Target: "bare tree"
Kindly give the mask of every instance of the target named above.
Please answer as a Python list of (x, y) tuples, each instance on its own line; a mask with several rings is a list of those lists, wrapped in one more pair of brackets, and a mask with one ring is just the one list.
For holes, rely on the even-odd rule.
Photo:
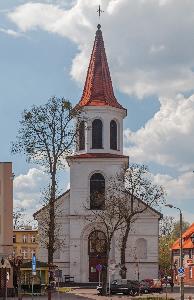
[[(48, 228), (48, 263), (51, 269), (53, 263), (53, 259), (55, 239), (55, 209), (54, 205), (56, 198), (57, 177), (58, 171), (61, 167), (64, 167), (64, 161), (66, 156), (70, 154), (73, 148), (78, 128), (73, 121), (76, 117), (79, 125), (80, 109), (77, 107), (73, 109), (71, 103), (63, 98), (51, 97), (45, 105), (35, 106), (35, 105), (29, 110), (24, 110), (21, 121), (16, 143), (13, 143), (12, 148), (12, 153), (23, 153), (26, 155), (27, 161), (36, 163), (43, 166), (50, 176), (50, 196), (48, 205), (49, 209)], [(49, 290), (48, 295), (48, 299), (51, 299), (51, 293)], [(49, 278), (50, 282), (53, 278)]]
[(88, 219), (94, 226), (94, 230), (98, 225), (98, 228), (102, 228), (106, 236), (107, 241), (106, 244), (106, 262), (104, 267), (102, 271), (102, 295), (106, 295), (107, 280), (109, 256), (110, 254), (112, 240), (114, 235), (118, 231), (122, 228), (124, 223), (123, 212), (123, 206), (122, 201), (118, 201), (118, 197), (117, 194), (112, 193), (111, 180), (109, 180), (107, 189), (106, 190), (106, 194), (101, 194), (101, 193), (93, 195), (93, 198), (95, 198), (95, 202), (100, 204), (99, 209), (90, 210), (91, 214)]
[(23, 208), (19, 207), (15, 207), (13, 211), (13, 228), (16, 229), (21, 229), (25, 228), (29, 226), (33, 228), (36, 228), (36, 222), (28, 216), (27, 217), (26, 210)]
[(124, 280), (126, 277), (127, 269), (125, 264), (126, 258), (126, 247), (128, 238), (132, 223), (134, 223), (141, 214), (151, 207), (159, 207), (159, 205), (163, 203), (165, 194), (162, 186), (153, 183), (153, 181), (147, 166), (143, 165), (135, 164), (130, 164), (128, 168), (120, 171), (113, 180), (112, 187), (112, 193), (117, 195), (117, 202), (121, 197), (123, 217), (125, 221), (125, 225), (122, 230), (121, 245), (121, 276)]
[[(49, 206), (49, 202), (51, 195), (51, 189), (49, 185), (47, 189), (46, 187), (42, 193), (42, 197), (41, 201), (43, 205), (42, 208), (33, 215), (36, 220), (38, 221), (39, 235), (39, 241), (42, 248), (49, 250), (49, 227), (50, 221)], [(56, 188), (56, 199), (54, 202), (55, 219), (54, 238), (54, 242), (53, 249), (54, 251), (53, 256), (57, 250), (62, 250), (65, 245), (64, 235), (62, 238), (61, 235), (62, 222), (63, 214), (63, 193), (61, 196), (57, 191), (57, 185)]]

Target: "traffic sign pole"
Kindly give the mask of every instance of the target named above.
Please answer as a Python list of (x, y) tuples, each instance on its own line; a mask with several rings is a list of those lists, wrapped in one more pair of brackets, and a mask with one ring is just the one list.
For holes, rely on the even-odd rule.
[[(181, 210), (179, 210), (180, 212), (180, 267), (183, 268), (183, 246), (182, 231), (182, 214)], [(181, 300), (184, 300), (184, 284), (183, 277), (181, 277), (180, 290), (180, 292)]]
[(100, 285), (100, 278), (102, 269), (102, 265), (101, 264), (97, 264), (99, 265), (96, 265), (96, 270), (100, 273), (98, 274), (99, 276), (99, 287)]
[(33, 254), (32, 259), (32, 300), (33, 300), (34, 296), (33, 298), (34, 294), (33, 296), (34, 292), (34, 277), (36, 274), (36, 258), (35, 254)]

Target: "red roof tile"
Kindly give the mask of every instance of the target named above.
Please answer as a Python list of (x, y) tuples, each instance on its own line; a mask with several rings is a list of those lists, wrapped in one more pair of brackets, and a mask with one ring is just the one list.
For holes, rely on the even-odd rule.
[(115, 154), (107, 153), (82, 153), (84, 154), (73, 155), (68, 157), (68, 158), (73, 159), (77, 159), (77, 158), (81, 159), (96, 158), (128, 158), (128, 156)]
[(80, 106), (110, 106), (122, 109), (124, 108), (118, 103), (116, 98), (114, 95), (110, 73), (106, 56), (102, 34), (101, 27), (102, 26), (98, 25), (98, 30), (96, 31), (96, 35), (89, 65), (87, 75), (83, 92), (82, 97), (79, 103)]
[[(183, 249), (194, 248), (194, 247), (190, 239), (190, 237), (194, 232), (194, 223), (183, 233), (182, 238), (183, 236)], [(171, 248), (173, 250), (181, 249), (180, 248), (179, 239), (175, 241)]]

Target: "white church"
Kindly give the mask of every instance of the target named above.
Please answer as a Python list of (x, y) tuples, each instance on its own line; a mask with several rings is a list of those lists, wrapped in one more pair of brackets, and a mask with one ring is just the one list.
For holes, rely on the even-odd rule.
[[(103, 263), (104, 259), (103, 247), (98, 247), (106, 242), (106, 237), (103, 230), (100, 226), (88, 221), (86, 217), (90, 212), (90, 210), (100, 209), (99, 203), (95, 199), (94, 195), (96, 191), (105, 191), (107, 178), (113, 176), (124, 166), (128, 165), (129, 158), (123, 154), (123, 120), (127, 114), (127, 110), (119, 104), (114, 94), (100, 25), (98, 25), (83, 92), (80, 102), (78, 103), (83, 109), (87, 121), (82, 121), (80, 127), (81, 133), (79, 139), (79, 144), (76, 153), (68, 158), (68, 162), (70, 169), (70, 189), (60, 196), (57, 201), (61, 208), (62, 214), (58, 217), (60, 225), (59, 239), (64, 240), (64, 247), (56, 250), (54, 257), (54, 262), (62, 272), (63, 275), (68, 275), (74, 278), (75, 282), (79, 283), (98, 282), (98, 272), (95, 265)], [(158, 238), (160, 213), (148, 207), (134, 223), (129, 235), (126, 256), (127, 279), (135, 279), (158, 278)], [(112, 244), (111, 251), (111, 258), (116, 264), (120, 264), (120, 252), (117, 243), (117, 238), (115, 237)], [(38, 260), (43, 261), (47, 261), (47, 250), (41, 247)], [(35, 214), (37, 220), (39, 221), (42, 216), (44, 208)], [(119, 274), (119, 270), (113, 275), (118, 278)]]

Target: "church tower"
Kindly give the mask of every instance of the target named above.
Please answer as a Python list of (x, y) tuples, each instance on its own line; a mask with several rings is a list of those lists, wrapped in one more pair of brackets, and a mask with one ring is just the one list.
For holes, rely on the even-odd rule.
[[(96, 267), (96, 257), (98, 253), (92, 253), (88, 247), (88, 241), (89, 237), (92, 233), (92, 226), (85, 221), (85, 216), (91, 210), (97, 209), (102, 209), (103, 203), (94, 197), (98, 193), (105, 194), (107, 179), (114, 175), (124, 166), (128, 165), (128, 157), (123, 155), (123, 120), (128, 112), (119, 104), (114, 94), (109, 68), (105, 51), (104, 43), (101, 28), (98, 24), (92, 52), (87, 73), (84, 89), (81, 99), (78, 104), (82, 108), (83, 119), (79, 124), (79, 133), (77, 150), (75, 154), (68, 158), (70, 169), (70, 215), (75, 217), (70, 219), (70, 274), (74, 276), (79, 273), (75, 270), (79, 265), (80, 271), (76, 282), (97, 281)], [(103, 235), (100, 232), (96, 234)], [(78, 242), (80, 238), (80, 245)]]

